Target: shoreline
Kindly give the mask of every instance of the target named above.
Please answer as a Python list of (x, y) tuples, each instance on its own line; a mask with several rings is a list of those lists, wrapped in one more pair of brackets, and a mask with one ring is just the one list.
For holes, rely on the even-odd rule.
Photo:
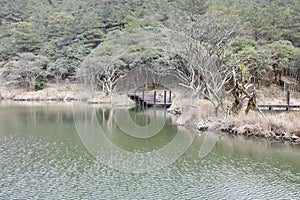
[(63, 85), (57, 85), (53, 84), (42, 90), (36, 91), (26, 91), (23, 89), (0, 87), (0, 102), (3, 101), (26, 102), (66, 102), (79, 101), (86, 102), (89, 104), (109, 105), (113, 104), (117, 106), (132, 106), (135, 104), (125, 95), (113, 95), (112, 97), (102, 92), (92, 92), (86, 89), (83, 84)]
[[(186, 106), (184, 100), (180, 102), (173, 101), (172, 106), (167, 110), (174, 119), (175, 123), (180, 126), (185, 126), (201, 132), (210, 131), (215, 131), (224, 133), (233, 136), (242, 136), (246, 138), (258, 138), (267, 140), (271, 142), (286, 143), (293, 145), (300, 145), (300, 125), (298, 121), (300, 118), (300, 112), (288, 112), (272, 114), (267, 114), (269, 121), (265, 121), (260, 117), (258, 112), (252, 112), (247, 115), (241, 114), (236, 116), (232, 115), (226, 117), (222, 116), (216, 117), (213, 113), (208, 101), (202, 100), (198, 101), (196, 106)], [(69, 102), (80, 101), (85, 102), (91, 105), (125, 107), (132, 107), (136, 104), (125, 95), (114, 95), (111, 97), (103, 93), (99, 92), (92, 94), (87, 92), (83, 92), (79, 89), (72, 91), (65, 91), (60, 88), (49, 88), (44, 90), (27, 92), (15, 90), (0, 92), (0, 101), (7, 102), (45, 102), (49, 103), (60, 102), (68, 103)]]
[(291, 111), (279, 113), (266, 113), (267, 120), (263, 118), (259, 112), (255, 111), (250, 111), (247, 115), (243, 112), (237, 115), (233, 115), (225, 116), (226, 115), (215, 116), (212, 107), (208, 101), (204, 100), (200, 100), (192, 106), (188, 106), (184, 100), (182, 100), (173, 104), (168, 110), (174, 116), (174, 120), (178, 126), (186, 126), (200, 132), (215, 131), (223, 133), (230, 136), (240, 136), (251, 139), (263, 139), (271, 142), (272, 143), (288, 143), (291, 145), (300, 145), (300, 125), (299, 121), (300, 117), (300, 112), (298, 111), (291, 112)]
[[(233, 124), (223, 125), (225, 124), (219, 124), (219, 128), (217, 129), (211, 129), (208, 127), (200, 127), (190, 126), (193, 128), (201, 132), (212, 131), (217, 131), (223, 133), (224, 133), (229, 136), (238, 137), (240, 136), (244, 138), (251, 139), (255, 139), (266, 140), (270, 142), (271, 143), (280, 143), (285, 144), (287, 143), (291, 145), (299, 145), (300, 147), (300, 137), (292, 132), (289, 132), (281, 133), (275, 129), (271, 131), (267, 131), (263, 129), (257, 130), (257, 127), (253, 127), (252, 125), (245, 125), (241, 127), (237, 126)], [(300, 134), (299, 130), (297, 133)]]
[[(260, 128), (252, 124), (244, 124), (240, 126), (234, 123), (234, 120), (230, 123), (220, 118), (214, 117), (209, 119), (201, 120), (194, 119), (191, 121), (187, 120), (187, 122), (183, 124), (178, 122), (178, 117), (180, 118), (182, 116), (177, 116), (176, 123), (174, 123), (178, 126), (184, 126), (192, 129), (199, 132), (203, 133), (209, 131), (225, 133), (227, 135), (236, 137), (240, 136), (249, 139), (263, 139), (268, 141), (272, 143), (278, 143), (294, 145), (300, 145), (300, 129), (290, 132), (281, 129), (285, 129), (281, 127), (273, 128), (268, 127), (264, 128)], [(91, 106), (108, 107), (112, 107), (112, 103), (97, 102), (99, 103), (89, 103), (88, 101), (76, 100), (35, 100), (37, 99), (24, 100), (2, 99), (2, 102), (0, 99), (0, 103), (4, 102), (7, 103), (11, 102), (16, 103), (46, 103), (52, 104), (59, 103), (66, 104), (74, 102), (83, 102), (87, 103)], [(133, 107), (132, 103), (130, 104), (114, 104), (114, 106), (119, 107)], [(172, 114), (170, 110), (167, 110), (171, 116), (176, 118), (176, 114)], [(231, 116), (232, 120), (240, 118), (239, 116)], [(299, 116), (300, 118), (300, 113), (297, 113)]]

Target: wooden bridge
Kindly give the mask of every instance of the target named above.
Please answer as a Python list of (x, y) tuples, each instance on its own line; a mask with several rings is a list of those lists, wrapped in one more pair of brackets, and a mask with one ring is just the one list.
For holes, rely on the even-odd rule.
[[(167, 95), (167, 91), (164, 91), (163, 100), (164, 101), (160, 101), (157, 97), (157, 91), (154, 91), (153, 94), (145, 93), (144, 91), (140, 93), (134, 93), (128, 94), (128, 97), (133, 100), (136, 101), (139, 106), (144, 107), (152, 107), (154, 106), (168, 108), (172, 105), (171, 98), (171, 90)], [(259, 104), (257, 105), (259, 108), (271, 110), (280, 109), (285, 109), (287, 112), (291, 109), (300, 109), (300, 105), (291, 105), (290, 102), (290, 93), (288, 90), (287, 95), (287, 104)]]
[(282, 108), (286, 110), (286, 111), (290, 111), (288, 110), (293, 109), (300, 108), (300, 105), (291, 105), (290, 102), (291, 96), (290, 91), (287, 91), (286, 98), (287, 103), (285, 104), (264, 104), (256, 105), (260, 108), (267, 108), (268, 110), (272, 110), (279, 108), (279, 109)]
[[(161, 107), (168, 108), (172, 105), (171, 100), (171, 90), (167, 96), (167, 91), (164, 91), (163, 100), (164, 101), (160, 101), (157, 97), (157, 92), (155, 91), (154, 90), (153, 94), (145, 93), (144, 91), (141, 93), (136, 93), (128, 94), (128, 97), (133, 100), (137, 102), (137, 104), (141, 106), (142, 107)], [(167, 98), (168, 96), (168, 100)]]
[(300, 105), (295, 105), (279, 104), (262, 104), (257, 106), (260, 108), (268, 108), (270, 110), (274, 110), (276, 108), (285, 108), (286, 110), (287, 111), (293, 108), (300, 108)]

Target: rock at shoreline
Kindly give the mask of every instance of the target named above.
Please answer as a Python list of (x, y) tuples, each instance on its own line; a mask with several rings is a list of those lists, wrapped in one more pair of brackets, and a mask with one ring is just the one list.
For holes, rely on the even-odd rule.
[(110, 103), (110, 98), (108, 97), (105, 98), (105, 97), (101, 98), (93, 98), (88, 100), (87, 102), (90, 104), (110, 104), (111, 102)]
[(196, 128), (197, 130), (202, 131), (207, 131), (209, 127), (208, 128), (208, 124), (207, 121), (201, 121), (197, 123)]
[(299, 137), (295, 135), (294, 135), (290, 137), (292, 138), (291, 139), (294, 141), (296, 141), (300, 140), (300, 137)]
[(17, 101), (70, 101), (75, 100), (77, 99), (74, 94), (70, 93), (66, 93), (46, 94), (30, 92), (30, 93), (21, 94), (11, 97), (12, 100)]
[(297, 131), (293, 131), (292, 134), (296, 136), (300, 137), (300, 130), (295, 130)]
[(179, 108), (175, 108), (173, 109), (169, 109), (166, 111), (173, 115), (180, 115), (181, 114), (181, 110)]

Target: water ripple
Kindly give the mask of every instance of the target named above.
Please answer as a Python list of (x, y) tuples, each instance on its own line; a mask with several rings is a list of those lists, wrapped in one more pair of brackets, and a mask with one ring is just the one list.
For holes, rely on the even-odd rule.
[(198, 159), (196, 150), (200, 147), (201, 143), (197, 142), (174, 164), (158, 171), (154, 171), (150, 173), (134, 174), (119, 172), (107, 167), (96, 160), (79, 144), (70, 139), (65, 139), (61, 141), (52, 141), (28, 135), (14, 135), (6, 133), (0, 133), (0, 178), (0, 199), (25, 199), (29, 198), (36, 199), (201, 199), (298, 199), (300, 186), (299, 173), (292, 172), (300, 169), (293, 164), (300, 164), (298, 160), (293, 163), (286, 162), (280, 158), (267, 157), (261, 152), (261, 159), (258, 154), (253, 157), (244, 152), (233, 154), (226, 147), (226, 141), (220, 141), (212, 153), (203, 159)]

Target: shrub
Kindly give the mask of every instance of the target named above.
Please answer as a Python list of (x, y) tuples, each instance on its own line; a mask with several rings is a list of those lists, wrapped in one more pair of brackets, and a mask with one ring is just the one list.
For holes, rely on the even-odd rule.
[(40, 75), (38, 75), (35, 81), (36, 81), (35, 86), (35, 91), (41, 90), (45, 88), (46, 86), (46, 78), (44, 76)]

